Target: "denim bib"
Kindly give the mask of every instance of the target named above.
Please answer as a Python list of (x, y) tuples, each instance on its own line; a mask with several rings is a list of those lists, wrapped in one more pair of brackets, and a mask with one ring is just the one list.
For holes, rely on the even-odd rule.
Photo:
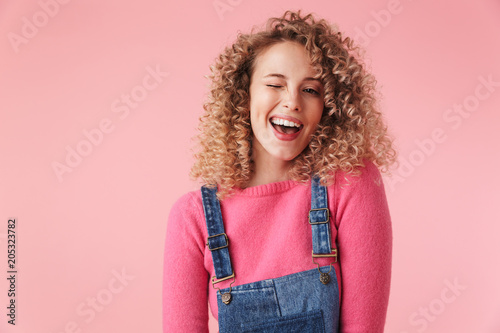
[[(245, 332), (310, 332), (315, 333), (338, 332), (340, 310), (338, 284), (333, 265), (321, 267), (313, 259), (319, 257), (332, 257), (337, 259), (337, 249), (332, 249), (326, 187), (320, 185), (318, 177), (313, 177), (311, 184), (311, 208), (308, 219), (312, 232), (312, 260), (318, 267), (313, 269), (272, 279), (268, 279), (218, 290), (217, 298), (219, 329), (220, 333)], [(232, 267), (229, 251), (229, 239), (224, 230), (219, 200), (216, 196), (216, 189), (205, 186), (201, 188), (203, 206), (208, 232), (207, 244), (211, 252), (214, 265), (215, 275), (212, 279), (213, 286), (222, 281), (232, 279), (231, 286), (236, 277)]]

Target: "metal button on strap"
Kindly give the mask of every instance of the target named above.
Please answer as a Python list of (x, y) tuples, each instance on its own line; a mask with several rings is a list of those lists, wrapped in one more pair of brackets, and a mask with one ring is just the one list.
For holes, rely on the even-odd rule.
[(332, 263), (330, 263), (330, 268), (328, 272), (321, 272), (320, 268), (319, 263), (315, 262), (314, 258), (321, 257), (321, 258), (328, 257), (333, 257), (335, 258), (335, 262), (337, 262), (337, 249), (332, 249), (331, 248), (332, 252), (328, 254), (314, 254), (314, 251), (312, 254), (313, 259), (313, 263), (317, 265), (318, 270), (320, 273), (320, 277), (319, 279), (321, 283), (325, 285), (328, 284), (331, 280), (331, 278), (329, 274), (332, 270)]
[(227, 305), (231, 302), (232, 298), (230, 292), (226, 292), (228, 293), (221, 294), (221, 298), (223, 303)]
[(325, 285), (329, 283), (331, 279), (329, 274), (327, 273), (323, 273), (323, 271), (320, 275), (320, 281)]
[[(232, 299), (231, 293), (232, 287), (232, 285), (235, 281), (235, 277), (234, 272), (233, 270), (233, 274), (227, 277), (223, 278), (217, 280), (215, 276), (212, 277), (212, 284), (213, 288), (218, 290), (220, 295), (221, 295), (221, 299), (224, 304), (229, 305)], [(233, 280), (230, 284), (228, 292), (224, 293), (221, 292), (220, 288), (214, 286), (218, 283), (232, 278)]]

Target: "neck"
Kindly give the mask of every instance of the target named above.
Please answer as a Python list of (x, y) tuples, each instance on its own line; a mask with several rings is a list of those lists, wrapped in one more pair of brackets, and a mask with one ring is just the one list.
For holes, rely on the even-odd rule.
[(273, 157), (268, 154), (259, 154), (257, 149), (254, 149), (252, 157), (254, 164), (254, 171), (252, 176), (250, 180), (247, 185), (247, 187), (255, 186), (288, 180), (290, 179), (288, 172), (290, 167), (291, 161), (286, 161), (278, 159)]

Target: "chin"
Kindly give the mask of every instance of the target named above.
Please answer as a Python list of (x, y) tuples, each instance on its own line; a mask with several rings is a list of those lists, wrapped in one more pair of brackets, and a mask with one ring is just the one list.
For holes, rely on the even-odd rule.
[(293, 160), (298, 156), (301, 154), (299, 153), (279, 153), (275, 155), (276, 158), (281, 160), (289, 162)]

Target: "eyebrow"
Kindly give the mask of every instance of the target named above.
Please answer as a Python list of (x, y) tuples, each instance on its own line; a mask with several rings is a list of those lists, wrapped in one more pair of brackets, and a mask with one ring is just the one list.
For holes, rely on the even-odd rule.
[[(287, 78), (285, 75), (277, 73), (272, 73), (265, 75), (264, 78), (271, 77), (276, 77), (284, 79), (288, 79)], [(305, 80), (303, 81), (316, 81), (321, 82), (320, 80), (312, 77), (307, 77), (303, 79)]]

